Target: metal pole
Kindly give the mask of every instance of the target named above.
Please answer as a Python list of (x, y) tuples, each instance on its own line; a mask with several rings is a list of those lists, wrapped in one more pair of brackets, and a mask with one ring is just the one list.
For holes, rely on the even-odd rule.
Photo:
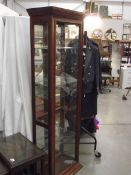
[(48, 0), (48, 6), (50, 6), (50, 0)]
[(6, 6), (7, 6), (7, 0), (3, 0), (2, 3), (3, 4)]
[(11, 9), (14, 9), (14, 0), (6, 0), (7, 6), (8, 7)]
[(124, 0), (123, 0), (122, 5), (122, 18), (123, 20), (124, 12)]

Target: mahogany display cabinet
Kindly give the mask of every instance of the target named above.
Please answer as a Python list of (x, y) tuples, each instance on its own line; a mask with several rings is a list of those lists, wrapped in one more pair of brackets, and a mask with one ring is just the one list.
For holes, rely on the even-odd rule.
[(45, 152), (45, 159), (44, 164), (45, 174), (52, 175), (71, 175), (76, 173), (81, 167), (79, 163), (79, 144), (80, 122), (81, 85), (82, 79), (82, 70), (83, 36), (83, 14), (79, 12), (64, 9), (55, 7), (43, 7), (41, 8), (28, 9), (31, 21), (31, 42), (32, 64), (32, 99), (33, 121), (33, 142)]

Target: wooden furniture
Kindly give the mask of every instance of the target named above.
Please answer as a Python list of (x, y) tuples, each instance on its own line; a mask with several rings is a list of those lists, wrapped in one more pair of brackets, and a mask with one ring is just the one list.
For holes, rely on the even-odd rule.
[[(0, 139), (0, 157), (3, 161), (6, 166), (8, 167), (10, 175), (18, 174), (26, 168), (30, 168), (28, 167), (31, 166), (35, 164), (39, 161), (41, 161), (41, 165), (44, 157), (44, 153), (31, 142), (22, 135), (23, 134), (18, 133), (7, 137), (1, 138)], [(43, 169), (41, 166), (41, 172), (40, 174), (43, 175)], [(36, 172), (35, 171), (31, 172), (34, 173), (31, 175), (35, 175)]]
[(120, 52), (121, 50), (121, 63), (127, 63), (125, 64), (130, 63), (131, 63), (131, 41), (129, 40), (119, 40), (119, 45), (121, 49)]
[(131, 23), (124, 23), (123, 25), (123, 29), (122, 40), (129, 40), (127, 41), (131, 40)]
[(100, 65), (101, 70), (102, 82), (102, 92), (105, 92), (105, 90), (109, 92), (111, 91), (109, 90), (111, 89), (107, 88), (111, 81), (112, 81), (112, 77), (111, 72), (112, 71), (111, 64), (112, 60), (111, 59), (112, 51), (112, 47), (111, 42), (107, 41), (109, 40), (94, 39), (93, 37), (93, 41), (98, 45), (100, 53), (100, 59), (101, 57), (100, 61), (101, 67)]
[(8, 169), (0, 159), (0, 175), (9, 175), (9, 170)]
[(83, 30), (83, 14), (73, 11), (60, 8), (52, 7), (46, 7), (42, 8), (28, 9), (28, 12), (31, 18), (31, 38), (32, 60), (32, 99), (33, 121), (33, 139), (34, 143), (42, 149), (45, 155), (44, 169), (47, 169), (47, 174), (50, 175), (71, 175), (76, 173), (81, 167), (79, 163), (79, 141), (80, 119), (81, 90), (82, 72), (82, 49), (83, 40), (82, 42)]

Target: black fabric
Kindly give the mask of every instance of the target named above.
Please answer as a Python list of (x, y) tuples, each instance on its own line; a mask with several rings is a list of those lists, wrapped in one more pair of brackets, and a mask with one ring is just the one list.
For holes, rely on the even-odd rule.
[(97, 91), (92, 92), (87, 94), (83, 94), (82, 96), (81, 103), (81, 127), (83, 127), (87, 129), (90, 133), (92, 133), (96, 132), (96, 126), (94, 122), (94, 117), (96, 116), (97, 112)]
[(69, 49), (68, 48), (66, 52), (65, 67), (65, 72), (76, 78), (77, 78), (78, 72), (78, 68), (79, 64), (78, 66), (79, 53), (78, 55), (79, 51), (79, 41), (78, 39), (74, 39), (70, 41), (68, 45)]
[(76, 124), (76, 102), (77, 94), (75, 93), (71, 95), (66, 95), (65, 98), (65, 103), (67, 110), (65, 113), (65, 117), (68, 121), (69, 126), (70, 130), (75, 130)]
[(86, 41), (85, 60), (84, 64), (83, 81), (82, 90), (81, 109), (81, 126), (85, 128), (91, 133), (97, 132), (96, 131), (96, 127), (94, 121), (94, 117), (96, 116), (97, 112), (97, 96), (100, 89), (101, 91), (101, 71), (100, 58), (100, 54), (98, 46), (95, 42), (91, 40), (87, 37)]
[(100, 64), (100, 54), (99, 49), (96, 43), (88, 38), (87, 38), (85, 54), (86, 55), (85, 57), (84, 68), (84, 72), (83, 77), (84, 83), (86, 88), (82, 89), (84, 90), (84, 93), (88, 93), (92, 92), (93, 88), (94, 90), (94, 84), (98, 92), (100, 88), (101, 78), (101, 73), (100, 69), (101, 71)]
[(96, 115), (97, 113), (97, 101), (98, 89), (100, 89), (101, 76), (100, 65), (100, 53), (98, 47), (98, 45), (93, 41), (88, 38), (86, 40), (86, 46), (87, 46), (85, 54), (86, 54), (85, 59), (84, 66), (82, 91), (81, 108), (81, 117), (84, 118), (91, 118), (91, 117)]
[[(92, 118), (83, 120), (81, 122), (81, 126), (82, 126), (86, 129), (91, 133), (95, 133), (96, 132), (96, 128), (94, 120), (94, 115)], [(81, 128), (81, 133), (83, 133), (83, 131)]]
[(97, 113), (97, 92), (91, 92), (93, 93), (84, 94), (82, 95), (81, 106), (81, 116), (83, 120), (83, 118), (87, 119), (90, 119), (91, 117), (96, 115)]
[(111, 62), (109, 61), (101, 61), (101, 69), (102, 73), (112, 74), (111, 73)]

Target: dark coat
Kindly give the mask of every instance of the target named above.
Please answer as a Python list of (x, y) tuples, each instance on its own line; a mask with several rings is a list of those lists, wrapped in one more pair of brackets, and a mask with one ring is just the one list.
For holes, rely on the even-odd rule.
[(94, 89), (94, 88), (98, 91), (99, 91), (100, 83), (100, 55), (99, 50), (97, 44), (95, 44), (92, 40), (88, 39), (87, 40), (85, 54), (85, 59), (84, 70), (83, 81), (84, 85), (83, 89), (84, 93), (91, 93)]
[[(100, 55), (98, 45), (91, 40), (87, 38), (86, 42), (85, 57), (84, 64), (83, 81), (82, 97), (81, 106), (81, 112), (82, 118), (93, 120), (93, 118), (91, 118), (97, 114), (97, 97), (98, 91), (99, 93), (101, 78), (100, 80), (101, 75), (100, 62)], [(82, 121), (85, 122), (87, 125), (87, 121)], [(93, 128), (95, 127), (93, 123)]]

